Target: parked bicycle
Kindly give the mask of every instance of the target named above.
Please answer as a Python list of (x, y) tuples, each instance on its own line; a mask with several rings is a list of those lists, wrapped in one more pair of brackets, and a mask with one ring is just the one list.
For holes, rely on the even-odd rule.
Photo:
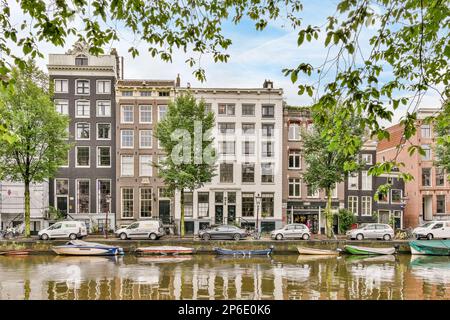
[(399, 229), (397, 230), (395, 235), (395, 239), (399, 240), (403, 240), (412, 239), (413, 237), (412, 229), (410, 228), (406, 229)]
[(9, 227), (5, 230), (1, 230), (0, 233), (0, 238), (8, 240), (10, 239), (17, 238), (20, 234), (20, 233), (18, 229), (13, 227)]

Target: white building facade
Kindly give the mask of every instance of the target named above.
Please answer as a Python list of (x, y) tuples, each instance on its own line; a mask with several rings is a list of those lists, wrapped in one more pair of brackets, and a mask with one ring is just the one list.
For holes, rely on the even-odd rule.
[[(196, 234), (199, 229), (216, 224), (237, 224), (253, 228), (257, 226), (262, 231), (269, 231), (282, 226), (282, 155), (283, 89), (274, 89), (272, 82), (266, 80), (262, 88), (179, 88), (178, 95), (189, 89), (198, 100), (203, 99), (208, 107), (215, 115), (215, 127), (213, 128), (214, 146), (218, 155), (216, 173), (211, 182), (196, 190), (185, 190), (185, 226), (186, 234)], [(175, 196), (175, 221), (178, 227), (181, 215), (180, 202), (180, 191)]]

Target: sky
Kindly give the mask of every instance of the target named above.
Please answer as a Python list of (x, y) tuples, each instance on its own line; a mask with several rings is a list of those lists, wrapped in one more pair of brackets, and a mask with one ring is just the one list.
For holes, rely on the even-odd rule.
[[(120, 30), (121, 40), (111, 44), (107, 51), (114, 47), (124, 59), (124, 77), (128, 79), (169, 79), (174, 80), (179, 73), (183, 87), (188, 83), (193, 87), (261, 87), (265, 79), (271, 79), (274, 83), (274, 87), (283, 89), (286, 102), (290, 105), (309, 105), (312, 101), (307, 95), (299, 96), (297, 86), (291, 82), (289, 77), (284, 76), (282, 70), (286, 68), (294, 68), (301, 62), (307, 61), (314, 66), (320, 65), (325, 59), (327, 52), (323, 45), (323, 40), (304, 44), (300, 49), (297, 45), (297, 32), (287, 27), (283, 27), (283, 20), (272, 22), (262, 31), (256, 31), (254, 25), (251, 21), (246, 20), (237, 25), (227, 22), (223, 26), (225, 36), (230, 38), (233, 43), (227, 51), (230, 55), (228, 63), (215, 63), (207, 56), (202, 57), (201, 67), (206, 70), (207, 81), (203, 83), (196, 80), (193, 74), (194, 69), (189, 67), (184, 61), (191, 56), (181, 51), (174, 53), (172, 63), (166, 63), (157, 58), (153, 58), (148, 54), (144, 42), (138, 47), (141, 53), (138, 57), (134, 58), (128, 53), (128, 49), (132, 44), (133, 35), (125, 30)], [(326, 21), (327, 16), (332, 15), (335, 11), (338, 0), (303, 0), (303, 10), (300, 14), (303, 26), (310, 25), (323, 25)], [(47, 55), (51, 53), (63, 53), (70, 49), (74, 40), (69, 38), (64, 48), (58, 47), (45, 43), (40, 46), (41, 52), (45, 55), (45, 59), (38, 59), (38, 65), (46, 71)], [(425, 96), (420, 106), (431, 107), (440, 105), (438, 97), (431, 94)], [(395, 113), (393, 123), (397, 122), (406, 110), (402, 108)], [(387, 81), (391, 78), (388, 70), (382, 74), (382, 80)], [(369, 39), (371, 29), (361, 35), (363, 39)], [(19, 14), (13, 16), (16, 21), (21, 21), (24, 17)], [(16, 5), (12, 4), (12, 12), (20, 12)], [(299, 81), (311, 82), (311, 79), (299, 77)], [(363, 50), (369, 50), (369, 46)]]

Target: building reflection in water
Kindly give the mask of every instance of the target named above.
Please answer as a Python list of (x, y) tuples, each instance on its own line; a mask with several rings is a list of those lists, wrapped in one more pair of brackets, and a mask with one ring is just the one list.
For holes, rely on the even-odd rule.
[(145, 257), (139, 258), (128, 256), (118, 258), (90, 257), (35, 257), (22, 258), (0, 257), (0, 299), (80, 299), (85, 300), (108, 299), (246, 299), (254, 300), (261, 299), (450, 299), (450, 258), (442, 259), (425, 259), (410, 262), (410, 256), (365, 258), (345, 257), (317, 257), (277, 256), (273, 258), (238, 258), (222, 259), (212, 256), (174, 257)]

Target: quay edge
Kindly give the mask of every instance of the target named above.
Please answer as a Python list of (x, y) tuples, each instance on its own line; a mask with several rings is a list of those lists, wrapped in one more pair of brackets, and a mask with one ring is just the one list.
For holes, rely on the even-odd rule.
[[(274, 245), (274, 254), (298, 254), (297, 246), (305, 246), (318, 249), (327, 249), (332, 250), (343, 247), (348, 244), (360, 246), (365, 246), (381, 248), (383, 247), (398, 246), (398, 252), (403, 253), (410, 254), (410, 248), (407, 240), (391, 241), (388, 242), (364, 240), (360, 241), (338, 240), (318, 240), (300, 241), (292, 240), (278, 241), (262, 240), (254, 241), (248, 240), (238, 241), (228, 241), (224, 240), (220, 241), (207, 241), (187, 239), (168, 239), (155, 241), (147, 240), (128, 240), (124, 241), (116, 239), (88, 238), (85, 241), (89, 241), (119, 246), (123, 248), (126, 253), (132, 253), (137, 247), (166, 245), (177, 246), (183, 246), (195, 248), (197, 253), (204, 254), (213, 254), (215, 247), (224, 247), (230, 249), (264, 249)], [(54, 254), (51, 248), (52, 246), (65, 244), (68, 240), (60, 240), (46, 241), (30, 239), (22, 239), (18, 240), (4, 240), (0, 241), (0, 251), (6, 251), (24, 249), (31, 249), (34, 254)]]

